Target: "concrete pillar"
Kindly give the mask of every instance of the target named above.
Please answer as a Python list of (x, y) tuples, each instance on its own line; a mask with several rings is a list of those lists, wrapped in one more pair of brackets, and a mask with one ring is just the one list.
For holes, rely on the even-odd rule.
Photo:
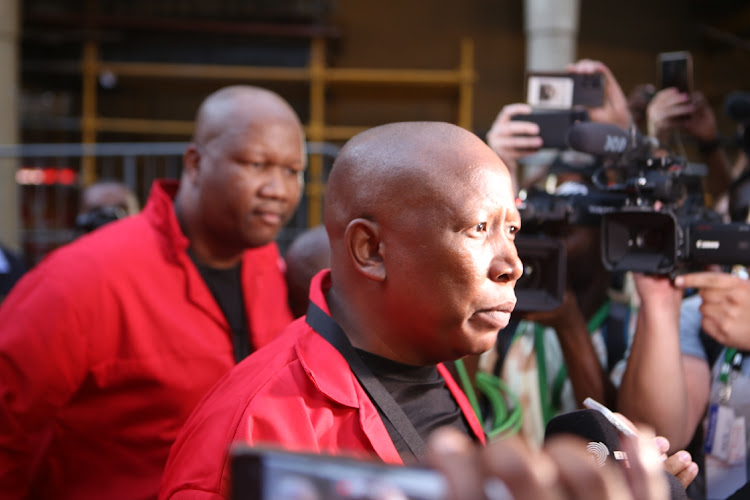
[[(0, 72), (0, 144), (17, 144), (19, 135), (18, 131), (19, 68), (18, 59), (19, 51), (19, 18), (20, 0), (1, 0), (0, 5)], [(0, 241), (15, 249), (19, 249), (19, 202), (18, 189), (15, 179), (15, 175), (17, 163), (14, 159), (0, 159)]]
[(526, 36), (526, 69), (540, 71), (563, 69), (568, 64), (575, 61), (579, 20), (579, 0), (525, 0), (524, 7), (524, 20)]

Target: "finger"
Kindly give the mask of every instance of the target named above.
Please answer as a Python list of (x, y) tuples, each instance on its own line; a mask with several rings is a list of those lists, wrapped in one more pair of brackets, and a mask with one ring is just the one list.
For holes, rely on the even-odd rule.
[(670, 456), (664, 463), (664, 467), (667, 472), (678, 478), (685, 489), (694, 480), (698, 472), (698, 467), (696, 463), (692, 461), (691, 454), (684, 450), (681, 450)]
[(498, 130), (502, 131), (502, 135), (509, 136), (521, 135), (534, 136), (539, 136), (540, 130), (539, 125), (533, 122), (521, 121), (512, 121), (507, 123)]
[(627, 453), (629, 466), (624, 470), (634, 499), (665, 500), (669, 498), (669, 488), (664, 475), (663, 461), (661, 460), (659, 452), (654, 443), (654, 433), (649, 427), (638, 426), (638, 436), (634, 438), (625, 436), (622, 440), (623, 449)]
[(571, 72), (583, 74), (587, 74), (594, 73), (598, 71), (605, 72), (601, 67), (603, 66), (600, 62), (589, 59), (582, 59), (572, 64), (568, 65), (567, 70)]
[(664, 110), (663, 118), (669, 120), (685, 116), (693, 112), (695, 108), (692, 104), (688, 103), (684, 103), (680, 104), (674, 103)]
[(698, 465), (694, 462), (692, 462), (676, 476), (684, 488), (687, 489), (688, 487), (698, 475), (699, 469)]
[(726, 286), (726, 277), (731, 277), (731, 275), (719, 272), (695, 272), (677, 276), (675, 279), (675, 285), (684, 288), (700, 288), (709, 287)]
[(699, 290), (700, 296), (701, 294), (702, 303), (707, 304), (716, 304), (723, 303), (727, 300), (732, 300), (732, 294), (730, 289), (718, 288), (704, 287)]
[(719, 322), (709, 317), (704, 316), (701, 322), (701, 326), (704, 331), (711, 337), (720, 343), (724, 344), (728, 343), (729, 340), (722, 329)]
[(541, 148), (543, 145), (543, 140), (539, 137), (514, 137), (508, 141), (508, 146), (518, 150), (535, 150)]
[(670, 443), (669, 440), (662, 436), (657, 436), (654, 438), (654, 442), (657, 448), (661, 455), (665, 455), (668, 451), (670, 447)]
[(585, 444), (579, 440), (572, 440), (568, 437), (560, 437), (551, 438), (545, 445), (545, 450), (558, 466), (559, 482), (568, 497), (582, 500), (617, 499), (629, 499), (628, 491), (623, 474), (610, 464), (604, 467), (599, 467), (585, 448)]
[(563, 499), (560, 493), (554, 486), (558, 480), (557, 469), (548, 456), (533, 450), (517, 435), (490, 443), (483, 452), (483, 458), (484, 476), (501, 480), (516, 499), (535, 498)]
[(479, 455), (474, 445), (467, 436), (451, 428), (441, 428), (432, 433), (427, 443), (426, 459), (429, 464), (443, 474), (446, 480), (448, 488), (448, 500), (480, 500), (484, 498), (481, 488), (482, 480), (480, 476)]
[(671, 474), (676, 476), (692, 463), (692, 458), (689, 452), (682, 450), (670, 455), (664, 463), (665, 470)]

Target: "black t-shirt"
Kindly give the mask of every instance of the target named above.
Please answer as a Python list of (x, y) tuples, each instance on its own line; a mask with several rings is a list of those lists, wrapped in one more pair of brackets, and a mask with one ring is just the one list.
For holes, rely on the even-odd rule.
[[(445, 383), (436, 366), (415, 366), (399, 363), (355, 348), (356, 352), (365, 364), (401, 408), (424, 441), (426, 441), (430, 433), (439, 427), (450, 426), (475, 439), (476, 438), (456, 401)], [(392, 440), (402, 458), (407, 462), (410, 456), (417, 461), (406, 444), (391, 423), (378, 407), (379, 413)]]
[(231, 329), (235, 361), (239, 362), (251, 353), (253, 347), (250, 342), (244, 303), (244, 298), (241, 280), (241, 262), (229, 269), (219, 269), (204, 265), (196, 259), (192, 252), (188, 251), (199, 272), (221, 309)]

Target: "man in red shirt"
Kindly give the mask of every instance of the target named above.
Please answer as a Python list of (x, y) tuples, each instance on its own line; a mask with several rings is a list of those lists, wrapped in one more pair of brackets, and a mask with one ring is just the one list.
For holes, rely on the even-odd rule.
[(228, 448), (234, 440), (278, 445), (294, 450), (377, 457), (388, 463), (410, 463), (424, 459), (426, 436), (439, 427), (449, 426), (483, 444), (482, 427), (442, 362), (491, 349), (498, 331), (506, 325), (515, 303), (514, 286), (522, 271), (513, 240), (521, 222), (515, 206), (509, 173), (495, 153), (473, 134), (454, 125), (428, 122), (391, 124), (371, 129), (348, 142), (335, 161), (326, 192), (325, 223), (331, 246), (331, 270), (324, 270), (312, 280), (308, 314), (292, 323), (280, 337), (241, 363), (207, 395), (187, 422), (173, 448), (161, 487), (160, 498), (212, 498), (229, 495)]
[(155, 498), (171, 444), (194, 406), (215, 382), (251, 351), (263, 346), (292, 320), (280, 256), (274, 239), (295, 210), (300, 197), (305, 160), (303, 128), (291, 107), (277, 94), (255, 87), (231, 86), (211, 94), (199, 108), (193, 141), (184, 154), (181, 182), (156, 181), (144, 210), (139, 214), (113, 222), (52, 253), (17, 284), (0, 309), (0, 496), (67, 499), (98, 498), (133, 500)]

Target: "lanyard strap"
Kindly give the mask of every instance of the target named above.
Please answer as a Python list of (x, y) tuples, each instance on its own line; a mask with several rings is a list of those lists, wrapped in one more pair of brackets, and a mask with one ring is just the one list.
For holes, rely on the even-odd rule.
[(309, 325), (339, 351), (348, 363), (351, 370), (368, 394), (373, 403), (390, 422), (395, 430), (400, 436), (417, 459), (422, 459), (426, 447), (424, 441), (412, 423), (394, 399), (357, 354), (346, 335), (337, 323), (315, 304), (310, 302), (307, 310), (306, 321)]
[(729, 373), (733, 370), (740, 370), (744, 355), (735, 348), (727, 348), (724, 354), (724, 358), (721, 367), (719, 377), (720, 382), (727, 385), (729, 378)]

